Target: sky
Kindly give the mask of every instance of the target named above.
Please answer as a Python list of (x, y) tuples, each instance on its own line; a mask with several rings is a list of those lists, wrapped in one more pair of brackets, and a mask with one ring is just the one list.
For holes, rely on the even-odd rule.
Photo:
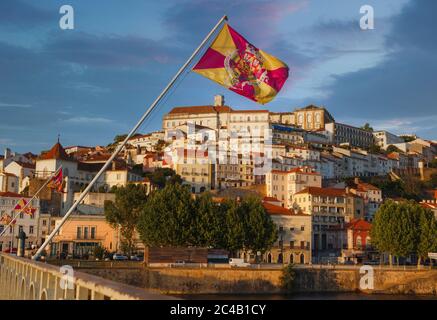
[[(115, 135), (128, 132), (218, 20), (227, 13), (229, 24), (254, 45), (279, 58), (290, 67), (291, 76), (275, 99), (264, 107), (236, 94), (188, 70), (139, 130), (143, 133), (161, 129), (163, 115), (176, 106), (212, 104), (214, 94), (224, 94), (226, 104), (236, 109), (268, 109), (272, 111), (289, 111), (311, 104), (325, 106), (337, 121), (359, 126), (368, 122), (375, 128), (399, 134), (414, 133), (428, 139), (437, 139), (437, 54), (437, 38), (434, 33), (437, 28), (437, 1), (389, 0), (278, 0), (274, 1), (256, 0), (229, 1), (225, 0), (168, 0), (164, 1), (66, 0), (1, 0), (0, 5), (0, 151), (7, 147), (15, 151), (38, 153), (51, 147), (59, 135), (62, 145), (107, 145)], [(74, 10), (74, 30), (62, 30), (59, 26), (60, 6), (70, 4)], [(361, 17), (360, 8), (363, 4), (373, 6), (375, 15), (374, 30), (361, 30), (359, 23)]]

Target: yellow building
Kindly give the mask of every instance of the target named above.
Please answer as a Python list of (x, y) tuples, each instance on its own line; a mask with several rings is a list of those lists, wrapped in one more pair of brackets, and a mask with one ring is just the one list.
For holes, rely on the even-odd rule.
[(307, 264), (311, 263), (311, 230), (312, 228), (310, 215), (301, 213), (278, 206), (268, 202), (263, 202), (263, 205), (277, 227), (278, 229), (278, 239), (272, 248), (264, 254), (264, 261), (268, 263), (301, 264)]
[(293, 196), (293, 208), (307, 214), (312, 216), (313, 248), (315, 250), (334, 249), (334, 238), (328, 229), (332, 227), (346, 222), (350, 222), (353, 219), (363, 219), (364, 213), (364, 202), (362, 198), (350, 192), (346, 189), (309, 187), (304, 189)]
[(334, 122), (334, 118), (325, 108), (312, 105), (302, 108), (294, 110), (293, 115), (294, 113), (294, 118), (290, 119), (295, 123), (290, 123), (302, 128), (306, 130), (321, 130), (325, 128), (325, 124)]
[(289, 171), (272, 170), (266, 174), (266, 178), (267, 196), (273, 197), (279, 200), (285, 208), (291, 208), (293, 203), (292, 195), (308, 187), (322, 187), (322, 179), (320, 173), (316, 172), (310, 167), (302, 167), (300, 168), (295, 168)]
[[(107, 222), (104, 215), (72, 215), (60, 229), (58, 234), (53, 239), (50, 251), (51, 255), (57, 255), (62, 252), (68, 255), (75, 256), (92, 255), (95, 247), (97, 246), (101, 246), (111, 252), (115, 252), (119, 247), (119, 235), (118, 231), (111, 227)], [(61, 222), (58, 219), (56, 223)]]

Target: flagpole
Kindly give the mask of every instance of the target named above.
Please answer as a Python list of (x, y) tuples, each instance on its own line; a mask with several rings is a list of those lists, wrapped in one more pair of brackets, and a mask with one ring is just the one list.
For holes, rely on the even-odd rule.
[(111, 156), (96, 175), (63, 217), (60, 222), (51, 233), (32, 258), (35, 260), (39, 257), (42, 252), (72, 213), (89, 192), (93, 186), (111, 163), (126, 144), (128, 140), (132, 137), (141, 125), (162, 99), (184, 71), (189, 65), (221, 24), (228, 19), (225, 14), (218, 22), (208, 34), (172, 79), (143, 115), (138, 122), (129, 133), (123, 141), (116, 149)]
[(6, 230), (13, 222), (18, 216), (20, 214), (26, 209), (37, 196), (49, 182), (59, 171), (62, 167), (61, 165), (45, 182), (37, 191), (33, 196), (23, 207), (18, 213), (16, 213), (9, 224), (5, 226), (3, 230), (0, 234), (0, 238), (6, 231)]

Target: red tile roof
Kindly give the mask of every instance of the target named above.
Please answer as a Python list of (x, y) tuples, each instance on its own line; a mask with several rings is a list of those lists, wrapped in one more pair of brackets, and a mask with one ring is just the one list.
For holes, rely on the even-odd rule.
[(357, 187), (359, 191), (367, 191), (372, 190), (376, 191), (380, 191), (382, 190), (373, 185), (368, 183), (361, 182), (357, 184)]
[(194, 106), (176, 107), (172, 109), (169, 113), (170, 114), (175, 114), (182, 113), (180, 114), (187, 113), (217, 113), (230, 112), (232, 109), (228, 106), (214, 106), (208, 105), (210, 106)]
[(281, 201), (274, 197), (267, 197), (267, 196), (263, 198), (263, 202), (264, 201), (268, 202), (266, 201), (275, 202), (279, 202)]
[(277, 206), (267, 202), (263, 202), (263, 205), (268, 214), (273, 215), (285, 215), (289, 216), (293, 215), (293, 213), (292, 211), (281, 206)]
[(0, 197), (10, 197), (19, 198), (23, 198), (24, 196), (20, 194), (11, 192), (0, 192)]
[(363, 230), (370, 231), (372, 224), (364, 220), (360, 219), (355, 219), (350, 222), (346, 224), (346, 228), (356, 230)]
[(274, 205), (268, 202), (263, 202), (262, 204), (269, 215), (276, 215), (295, 216), (310, 216), (306, 214), (304, 214), (301, 212), (296, 212), (293, 210), (288, 209), (281, 206)]
[(58, 142), (47, 152), (42, 153), (39, 157), (40, 160), (45, 160), (54, 159), (61, 160), (74, 161), (73, 159), (69, 157), (60, 143)]

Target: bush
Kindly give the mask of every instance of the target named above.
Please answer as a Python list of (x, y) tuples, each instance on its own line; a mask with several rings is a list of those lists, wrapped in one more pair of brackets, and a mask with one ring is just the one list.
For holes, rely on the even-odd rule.
[(281, 283), (281, 287), (288, 293), (292, 292), (294, 287), (295, 273), (294, 269), (292, 264), (290, 264), (283, 268), (282, 273), (283, 273), (280, 279)]

